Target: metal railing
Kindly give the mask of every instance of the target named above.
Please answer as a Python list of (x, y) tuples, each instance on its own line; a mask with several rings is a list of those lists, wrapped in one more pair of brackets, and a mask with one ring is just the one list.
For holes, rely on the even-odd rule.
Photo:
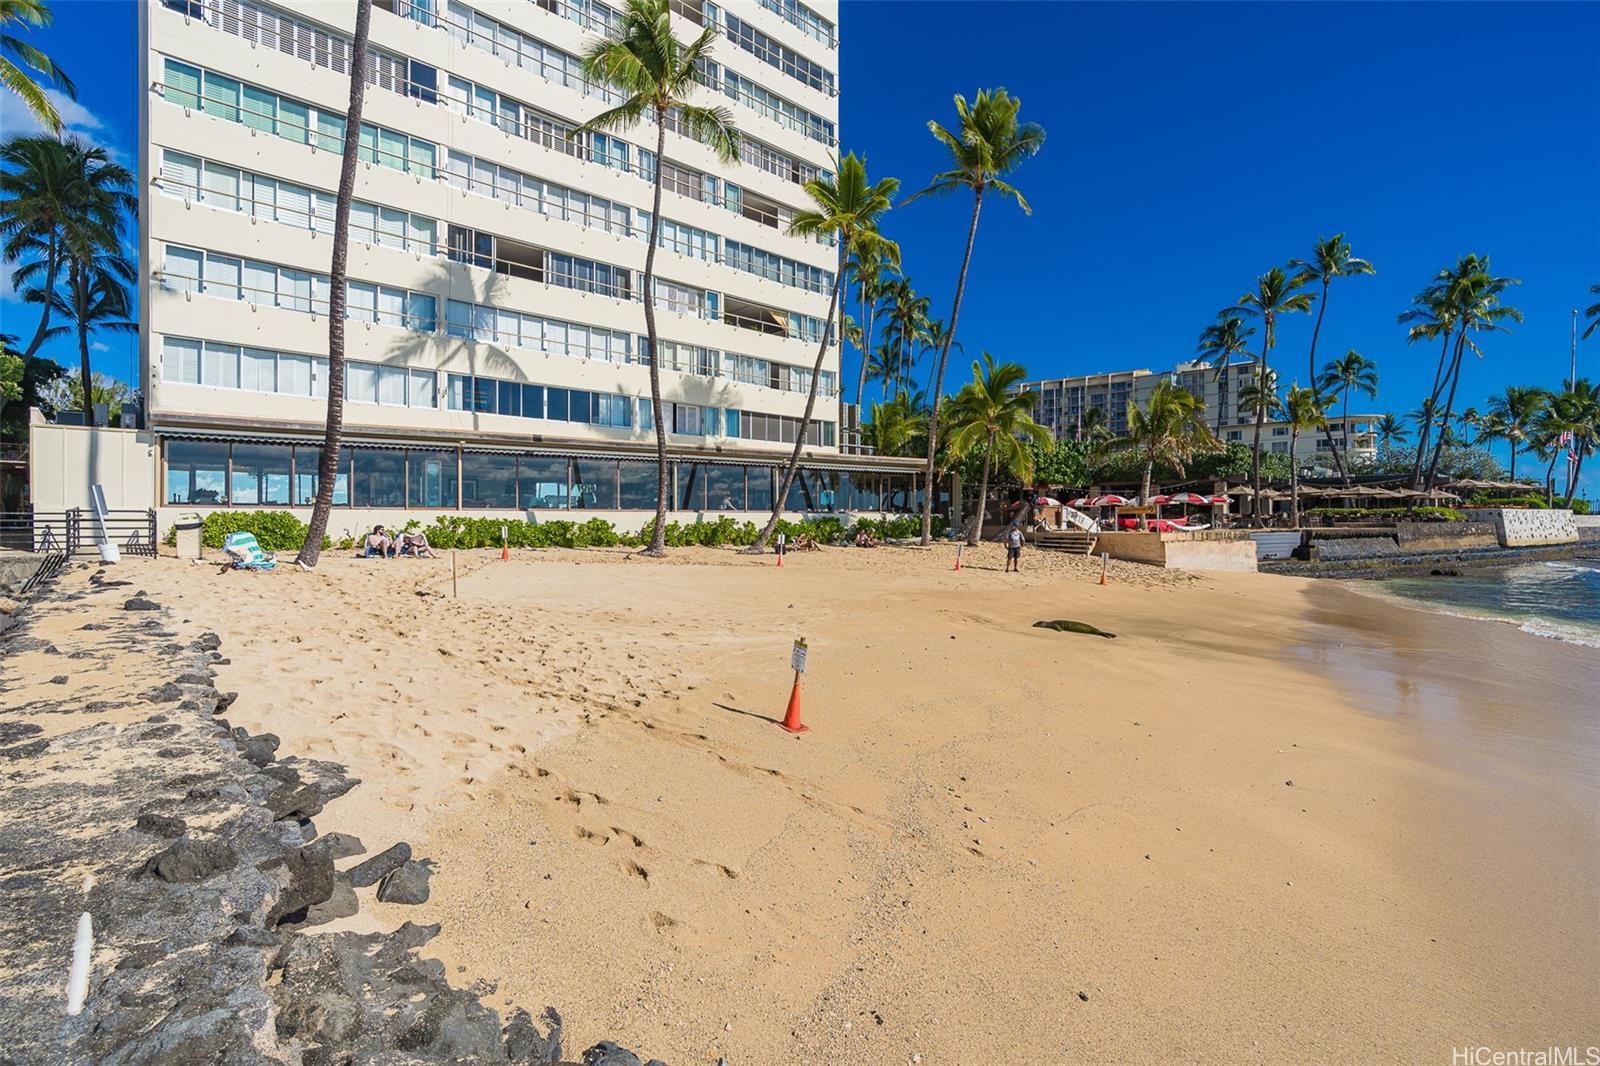
[[(0, 547), (44, 555), (61, 554), (65, 556), (93, 553), (98, 550), (98, 526), (91, 511), (77, 508), (54, 512), (40, 511), (30, 508), (19, 512), (0, 512)], [(119, 547), (124, 554), (150, 556), (156, 555), (156, 511), (150, 510), (110, 510), (106, 516), (106, 533), (111, 542)]]

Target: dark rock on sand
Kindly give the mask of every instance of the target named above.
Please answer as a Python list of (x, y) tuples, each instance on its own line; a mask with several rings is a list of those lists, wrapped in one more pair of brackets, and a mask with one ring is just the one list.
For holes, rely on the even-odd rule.
[(187, 831), (187, 825), (182, 818), (155, 813), (145, 813), (139, 815), (136, 821), (136, 828), (141, 831), (156, 836), (170, 839), (180, 837)]
[(281, 885), (277, 900), (267, 914), (267, 925), (272, 926), (284, 919), (299, 920), (311, 906), (325, 902), (332, 896), (334, 889), (334, 869), (332, 859), (322, 850), (308, 846), (260, 865), (261, 871), (274, 877)]
[(140, 596), (136, 596), (127, 600), (124, 604), (124, 610), (131, 611), (148, 611), (161, 609), (159, 604)]
[(32, 758), (46, 751), (49, 745), (49, 741), (41, 739), (0, 749), (0, 759), (15, 760)]
[(220, 692), (217, 698), (216, 703), (213, 709), (213, 714), (222, 714), (238, 699), (239, 695), (238, 691)]
[(69, 679), (68, 675), (56, 675), (50, 679), (49, 683), (57, 685), (64, 685), (68, 683)]
[(183, 699), (185, 694), (179, 686), (169, 682), (145, 694), (143, 698), (148, 702), (157, 703), (176, 702)]
[(194, 884), (231, 869), (238, 863), (237, 854), (230, 845), (216, 840), (198, 840), (184, 836), (174, 844), (147, 861), (142, 871), (168, 883), (183, 884)]
[(1060, 632), (1068, 632), (1098, 636), (1110, 639), (1114, 639), (1116, 635), (1099, 629), (1089, 624), (1072, 620), (1050, 620), (1034, 622), (1033, 627), (1050, 629)]
[(351, 868), (348, 872), (352, 886), (359, 888), (367, 887), (376, 883), (409, 861), (411, 857), (411, 849), (408, 843), (400, 842), (367, 860)]
[(338, 874), (334, 878), (332, 891), (328, 899), (310, 906), (299, 926), (316, 926), (341, 918), (352, 916), (359, 911), (359, 901), (346, 875)]
[(406, 862), (398, 869), (386, 876), (380, 883), (376, 894), (378, 901), (412, 905), (424, 903), (429, 897), (428, 882), (431, 872), (422, 862), (413, 860)]
[(519, 1066), (557, 1066), (562, 1056), (561, 1040), (563, 1023), (558, 1011), (548, 1006), (541, 1016), (548, 1029), (543, 1035), (526, 1010), (519, 1008), (513, 1011), (504, 1031), (504, 1050), (508, 1061)]
[(360, 839), (352, 835), (339, 832), (328, 832), (317, 838), (312, 844), (324, 850), (333, 859), (341, 859), (364, 854), (366, 850)]
[(273, 762), (281, 742), (276, 735), (269, 733), (252, 736), (242, 729), (237, 729), (234, 736), (240, 748), (241, 755), (248, 761), (258, 767), (264, 767)]
[(582, 1060), (583, 1066), (642, 1066), (641, 1061), (635, 1054), (609, 1041), (603, 1041), (584, 1052)]
[(37, 724), (8, 722), (0, 721), (0, 745), (9, 744), (37, 734), (43, 731)]

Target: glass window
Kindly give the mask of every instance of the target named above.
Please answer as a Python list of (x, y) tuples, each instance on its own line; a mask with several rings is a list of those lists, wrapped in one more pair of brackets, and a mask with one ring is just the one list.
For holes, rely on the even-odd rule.
[(615, 460), (573, 459), (572, 504), (573, 508), (596, 509), (613, 509), (617, 507), (617, 489), (616, 480), (618, 464)]
[(342, 117), (318, 110), (316, 114), (316, 147), (323, 150), (342, 153), (345, 124)]
[(197, 68), (168, 58), (165, 64), (165, 99), (189, 108), (199, 107), (200, 95), (201, 71)]
[(675, 463), (677, 486), (677, 508), (683, 510), (703, 510), (705, 506), (705, 483), (703, 475), (704, 468), (703, 464), (687, 463)]
[(709, 510), (746, 510), (745, 489), (745, 467), (732, 465), (706, 465), (704, 469), (707, 506)]
[(285, 445), (234, 444), (232, 456), (232, 483), (231, 502), (235, 505), (261, 505), (274, 504), (285, 505), (289, 503), (291, 446)]
[(378, 403), (377, 382), (378, 367), (374, 364), (349, 360), (347, 364), (346, 397), (349, 401), (361, 403)]
[(569, 390), (551, 387), (546, 389), (546, 408), (545, 417), (550, 420), (563, 421), (568, 420), (568, 410)]
[(405, 507), (405, 452), (396, 450), (357, 447), (351, 449), (353, 466), (353, 505), (363, 507)]
[(521, 408), (523, 417), (532, 418), (544, 418), (544, 386), (525, 384), (522, 387)]
[(166, 496), (168, 504), (196, 504), (215, 505), (228, 503), (226, 487), (228, 448), (227, 443), (178, 440), (171, 440), (166, 443), (167, 474), (166, 483)]
[(277, 392), (276, 353), (266, 350), (246, 347), (241, 351), (240, 372), (240, 388), (247, 390), (265, 392)]
[(497, 390), (497, 399), (496, 412), (503, 415), (521, 416), (521, 386), (515, 382), (501, 380), (496, 382)]
[(308, 356), (284, 354), (280, 353), (277, 362), (277, 392), (284, 394), (302, 396), (311, 396), (312, 376), (312, 360)]
[(277, 131), (279, 136), (301, 144), (307, 143), (310, 124), (308, 105), (287, 99), (280, 99), (278, 109), (278, 127)]
[(463, 508), (495, 508), (512, 509), (517, 506), (517, 459), (515, 455), (464, 452), (461, 457), (461, 495)]
[(167, 337), (163, 344), (162, 376), (164, 381), (198, 384), (200, 380), (201, 341)]
[(199, 281), (202, 275), (204, 256), (199, 250), (167, 245), (163, 273), (163, 287), (181, 291), (193, 292), (200, 288)]
[(478, 412), (495, 413), (496, 384), (493, 379), (485, 378), (473, 378), (471, 390), (471, 409)]
[(435, 371), (411, 369), (409, 373), (409, 387), (408, 400), (410, 407), (437, 408), (437, 375)]
[[(294, 482), (292, 503), (297, 506), (308, 506), (314, 504), (318, 486), (321, 448), (297, 445), (293, 447), (294, 463)], [(339, 470), (335, 483), (332, 501), (335, 506), (346, 506), (349, 502), (348, 487), (349, 449), (342, 449), (340, 455)]]
[(412, 292), (406, 294), (405, 309), (406, 320), (405, 325), (410, 329), (421, 332), (434, 332), (437, 328), (437, 298), (432, 295)]
[(523, 509), (567, 509), (569, 505), (568, 484), (568, 460), (564, 458), (523, 455), (519, 463), (519, 483), (520, 505)]
[(457, 457), (455, 451), (439, 450), (412, 450), (408, 452), (409, 506), (425, 508), (455, 508), (457, 504)]
[(243, 90), (244, 102), (244, 124), (248, 127), (268, 133), (276, 132), (277, 99), (276, 95), (254, 86), (246, 85)]
[(208, 342), (204, 348), (201, 367), (201, 384), (226, 388), (239, 388), (239, 347)]
[(750, 467), (747, 474), (747, 509), (754, 511), (770, 511), (773, 503), (775, 471), (772, 467)]
[(240, 85), (238, 81), (207, 71), (205, 77), (203, 108), (205, 112), (231, 122), (239, 122)]
[(656, 464), (651, 462), (625, 460), (619, 463), (620, 485), (619, 506), (624, 509), (637, 510), (654, 510), (657, 502), (658, 472)]
[(407, 402), (406, 392), (409, 373), (405, 367), (377, 366), (378, 388), (378, 402), (385, 405), (405, 406)]
[(221, 298), (236, 300), (240, 299), (241, 271), (242, 265), (240, 260), (208, 253), (205, 263), (205, 283), (204, 290), (207, 294)]

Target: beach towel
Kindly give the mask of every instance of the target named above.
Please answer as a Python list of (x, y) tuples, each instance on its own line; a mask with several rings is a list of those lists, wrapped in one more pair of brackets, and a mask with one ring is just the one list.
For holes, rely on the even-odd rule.
[(232, 532), (225, 537), (223, 549), (231, 558), (231, 568), (242, 570), (269, 571), (276, 568), (275, 556), (262, 550), (255, 536), (248, 532)]

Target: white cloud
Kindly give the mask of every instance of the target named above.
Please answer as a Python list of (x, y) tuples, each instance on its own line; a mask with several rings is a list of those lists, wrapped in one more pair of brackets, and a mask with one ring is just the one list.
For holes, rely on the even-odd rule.
[[(31, 136), (46, 132), (45, 127), (15, 93), (0, 93), (0, 126), (11, 135)], [(71, 99), (54, 89), (46, 89), (45, 94), (55, 106), (68, 131), (85, 134), (93, 134), (104, 129), (104, 124), (94, 113), (80, 103)]]
[(110, 346), (102, 342), (97, 341), (90, 344), (91, 351), (98, 352), (107, 352), (111, 351)]

